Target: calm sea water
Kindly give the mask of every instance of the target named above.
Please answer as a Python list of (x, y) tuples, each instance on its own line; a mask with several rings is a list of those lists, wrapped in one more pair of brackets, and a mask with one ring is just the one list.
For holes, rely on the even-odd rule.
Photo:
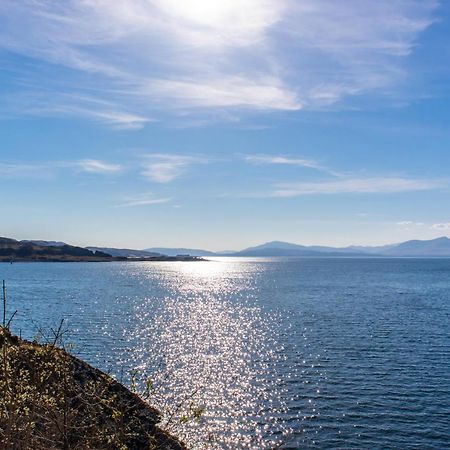
[(450, 448), (450, 260), (387, 259), (222, 259), (207, 262), (137, 263), (21, 263), (0, 265), (0, 276), (7, 282), (10, 313), (18, 309), (12, 329), (26, 338), (48, 335), (64, 317), (65, 342), (73, 344), (72, 352), (127, 383), (139, 386), (147, 379), (151, 379), (150, 400), (163, 411), (165, 425), (196, 448), (279, 448), (430, 449)]

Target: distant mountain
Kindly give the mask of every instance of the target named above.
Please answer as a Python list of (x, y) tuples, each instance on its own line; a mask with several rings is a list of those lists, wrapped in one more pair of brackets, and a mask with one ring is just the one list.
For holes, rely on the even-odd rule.
[(306, 246), (279, 241), (272, 241), (257, 246), (248, 248), (232, 254), (232, 256), (259, 256), (263, 257), (278, 256), (300, 256), (304, 257), (337, 256), (362, 256), (366, 255), (364, 252), (347, 248), (339, 248), (319, 246)]
[(360, 252), (368, 254), (383, 254), (387, 251), (393, 248), (398, 246), (400, 244), (388, 244), (390, 245), (376, 246), (350, 246), (342, 249), (344, 250), (348, 250)]
[(172, 256), (182, 255), (199, 256), (220, 256), (224, 253), (218, 253), (200, 249), (186, 248), (169, 248), (161, 247), (163, 248), (155, 247), (151, 248), (144, 249), (144, 251), (149, 252), (154, 252), (165, 255)]
[(232, 254), (231, 256), (258, 256), (262, 257), (279, 256), (290, 256), (313, 257), (327, 256), (354, 257), (363, 256), (408, 257), (450, 257), (450, 239), (446, 237), (443, 237), (431, 240), (413, 240), (401, 243), (381, 246), (353, 246), (340, 248), (321, 246), (306, 246), (278, 241), (273, 241), (257, 246), (248, 248)]
[(450, 257), (450, 239), (446, 237), (442, 237), (431, 240), (413, 240), (402, 243), (383, 250), (381, 253), (387, 256), (394, 256), (399, 257), (403, 256), (416, 257)]
[(266, 243), (258, 245), (258, 246), (248, 248), (242, 251), (258, 250), (263, 249), (271, 249), (294, 250), (303, 250), (307, 249), (307, 246), (285, 242), (283, 241), (271, 241)]
[(233, 256), (295, 256), (299, 255), (304, 256), (309, 256), (316, 252), (308, 250), (306, 246), (295, 244), (279, 241), (272, 241), (256, 246), (247, 248), (233, 254)]
[(156, 257), (161, 256), (161, 253), (157, 252), (152, 252), (143, 250), (125, 249), (104, 247), (100, 247), (88, 246), (87, 249), (93, 252), (104, 252), (109, 254), (115, 257), (137, 258), (141, 258)]

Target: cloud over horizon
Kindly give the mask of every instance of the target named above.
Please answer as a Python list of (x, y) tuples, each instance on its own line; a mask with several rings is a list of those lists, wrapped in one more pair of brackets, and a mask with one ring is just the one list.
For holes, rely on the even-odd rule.
[(25, 162), (0, 162), (0, 175), (6, 178), (12, 179), (17, 178), (46, 178), (60, 171), (70, 169), (75, 172), (80, 173), (87, 173), (103, 175), (116, 174), (122, 171), (124, 167), (120, 164), (108, 162), (96, 159), (81, 159), (83, 160), (63, 161)]
[(394, 177), (374, 177), (372, 178), (355, 178), (341, 179), (329, 181), (289, 183), (280, 183), (276, 185), (274, 190), (267, 196), (284, 198), (295, 197), (305, 195), (315, 195), (322, 194), (326, 195), (337, 194), (386, 194), (408, 192), (431, 190), (448, 187), (449, 182), (445, 180), (431, 180)]
[(124, 198), (123, 202), (116, 205), (116, 207), (120, 208), (148, 206), (169, 203), (172, 199), (168, 197), (155, 197), (153, 193), (145, 193), (135, 196), (129, 196)]

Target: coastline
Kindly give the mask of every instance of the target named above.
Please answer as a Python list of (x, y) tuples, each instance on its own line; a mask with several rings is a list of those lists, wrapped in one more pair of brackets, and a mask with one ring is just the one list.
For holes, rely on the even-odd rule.
[(141, 258), (111, 257), (107, 258), (85, 257), (72, 257), (68, 256), (60, 257), (52, 257), (41, 256), (37, 257), (9, 258), (0, 257), (0, 263), (6, 263), (31, 262), (68, 262), (66, 263), (75, 262), (173, 262), (180, 261), (184, 262), (205, 261), (209, 260), (200, 257), (190, 256), (176, 256), (174, 257), (168, 256)]
[(139, 450), (144, 448), (156, 450), (187, 450), (186, 446), (176, 438), (159, 428), (160, 412), (151, 406), (123, 385), (98, 369), (55, 346), (55, 342), (44, 345), (23, 340), (11, 334), (7, 328), (0, 327), (0, 347), (2, 355), (0, 362), (0, 385), (2, 389), (2, 395), (0, 399), (0, 440), (5, 448), (15, 448), (18, 442), (37, 450), (51, 448), (93, 448)]
[(175, 256), (170, 256), (162, 254), (152, 254), (139, 256), (129, 255), (112, 255), (106, 252), (99, 250), (92, 251), (87, 248), (74, 246), (63, 243), (60, 245), (48, 245), (43, 241), (18, 241), (10, 238), (0, 237), (0, 262), (12, 263), (17, 262), (91, 262), (132, 261), (138, 262), (149, 261), (204, 261), (199, 257), (186, 254), (179, 254)]

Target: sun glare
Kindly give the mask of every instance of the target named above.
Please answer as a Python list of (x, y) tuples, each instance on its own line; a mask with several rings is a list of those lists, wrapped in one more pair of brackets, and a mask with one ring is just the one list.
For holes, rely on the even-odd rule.
[(238, 15), (242, 10), (242, 3), (235, 0), (229, 0), (225, 2), (220, 0), (186, 0), (182, 2), (175, 0), (159, 0), (160, 7), (167, 12), (180, 17), (186, 20), (209, 26), (217, 26), (224, 22), (227, 22)]

